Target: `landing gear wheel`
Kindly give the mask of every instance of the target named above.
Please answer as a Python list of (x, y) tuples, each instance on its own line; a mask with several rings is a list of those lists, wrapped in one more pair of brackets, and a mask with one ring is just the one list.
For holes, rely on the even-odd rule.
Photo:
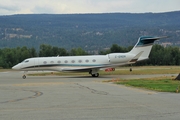
[(99, 73), (97, 73), (96, 72), (95, 77), (99, 77)]
[(26, 79), (26, 75), (23, 75), (22, 78), (25, 79)]
[(99, 75), (99, 73), (94, 73), (96, 74), (92, 74), (92, 77), (98, 77)]

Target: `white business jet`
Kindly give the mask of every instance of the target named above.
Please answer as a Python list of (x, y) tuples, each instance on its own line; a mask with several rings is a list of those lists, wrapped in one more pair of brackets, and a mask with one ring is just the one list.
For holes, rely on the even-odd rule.
[[(162, 38), (166, 38), (166, 36), (160, 37), (155, 37), (143, 36), (138, 39), (138, 41), (131, 51), (126, 53), (112, 53), (105, 55), (99, 55), (79, 56), (74, 56), (58, 57), (60, 56), (54, 57), (41, 57), (29, 58), (18, 64), (12, 67), (12, 69), (28, 72), (26, 71), (45, 71), (45, 70), (49, 71), (53, 71), (72, 72), (87, 72), (93, 76), (91, 77), (98, 77), (99, 75), (98, 71), (101, 70), (110, 71), (114, 71), (116, 66), (117, 67), (124, 65), (136, 63), (138, 61), (140, 61), (148, 59), (154, 41), (158, 40)], [(23, 75), (23, 79), (25, 79), (27, 75)]]

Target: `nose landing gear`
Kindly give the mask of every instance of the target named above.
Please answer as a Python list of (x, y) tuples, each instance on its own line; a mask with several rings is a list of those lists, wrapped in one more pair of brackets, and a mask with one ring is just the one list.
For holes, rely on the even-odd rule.
[(26, 79), (26, 75), (23, 75), (22, 78), (25, 79)]
[(24, 71), (24, 74), (22, 77), (24, 79), (26, 79), (26, 74), (25, 73), (29, 72), (28, 71)]

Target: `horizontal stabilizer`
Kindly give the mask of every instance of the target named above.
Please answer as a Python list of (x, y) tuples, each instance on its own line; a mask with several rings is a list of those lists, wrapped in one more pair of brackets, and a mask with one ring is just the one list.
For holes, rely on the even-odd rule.
[(151, 37), (145, 36), (144, 37), (140, 37), (137, 43), (134, 47), (134, 48), (139, 47), (141, 47), (152, 46), (152, 45), (154, 42), (155, 41), (163, 38), (167, 38), (168, 36), (155, 37)]
[(158, 40), (164, 38), (168, 38), (170, 36), (162, 36), (160, 37), (155, 37), (149, 38), (145, 38), (145, 40), (152, 40), (150, 39)]

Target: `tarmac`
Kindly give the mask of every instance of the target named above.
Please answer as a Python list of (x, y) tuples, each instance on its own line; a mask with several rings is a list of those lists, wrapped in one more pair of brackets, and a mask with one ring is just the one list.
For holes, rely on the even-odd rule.
[(29, 76), (28, 75), (26, 79), (22, 79), (22, 72), (9, 72), (0, 72), (0, 120), (86, 120), (152, 120), (180, 120), (180, 94), (175, 93), (157, 92), (120, 85), (117, 85), (112, 83), (102, 82), (104, 81), (118, 78), (122, 79), (131, 78), (142, 78), (158, 76), (164, 76), (162, 75), (127, 75), (105, 76), (94, 77), (88, 76)]

